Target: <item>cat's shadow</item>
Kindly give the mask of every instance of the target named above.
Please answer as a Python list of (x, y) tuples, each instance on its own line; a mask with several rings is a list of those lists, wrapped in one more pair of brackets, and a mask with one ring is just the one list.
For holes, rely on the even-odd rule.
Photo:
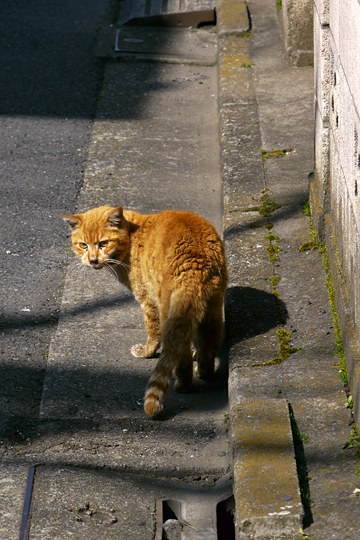
[(167, 399), (164, 411), (155, 419), (167, 421), (173, 418), (184, 411), (200, 411), (206, 409), (226, 407), (227, 403), (228, 371), (228, 354), (231, 347), (248, 339), (265, 333), (281, 324), (286, 322), (288, 315), (285, 303), (275, 295), (266, 291), (250, 287), (233, 286), (229, 288), (226, 295), (225, 310), (226, 319), (224, 340), (217, 357), (216, 368), (214, 379), (208, 382), (202, 381), (194, 377), (192, 393), (186, 394), (177, 394), (173, 389)]
[(277, 296), (270, 292), (246, 286), (245, 287), (235, 286), (228, 289), (226, 295), (225, 309), (226, 325), (226, 347), (228, 351), (234, 345), (246, 339), (260, 335), (265, 333), (281, 324), (285, 324), (288, 318), (288, 312), (285, 303)]

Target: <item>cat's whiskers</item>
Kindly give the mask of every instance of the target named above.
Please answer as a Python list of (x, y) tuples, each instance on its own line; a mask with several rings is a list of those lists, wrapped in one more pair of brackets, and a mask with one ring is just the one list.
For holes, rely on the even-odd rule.
[(105, 261), (105, 266), (113, 273), (116, 278), (118, 278), (118, 276), (115, 270), (111, 265), (106, 262)]
[(69, 264), (68, 270), (69, 268), (70, 272), (78, 272), (78, 271), (82, 272), (86, 269), (85, 268), (84, 264), (80, 261), (75, 260), (70, 266)]
[(125, 269), (125, 270), (129, 271), (130, 267), (131, 266), (122, 261), (120, 261), (116, 259), (107, 259), (106, 262), (106, 264), (110, 263), (113, 264), (118, 265)]

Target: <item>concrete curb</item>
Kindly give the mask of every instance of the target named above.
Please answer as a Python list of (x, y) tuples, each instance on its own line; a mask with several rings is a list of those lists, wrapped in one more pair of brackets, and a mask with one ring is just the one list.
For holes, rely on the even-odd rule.
[[(250, 253), (247, 238), (251, 237), (251, 246), (263, 240), (263, 234), (256, 228), (248, 228), (249, 212), (254, 205), (254, 194), (264, 192), (264, 185), (260, 150), (261, 142), (256, 97), (254, 89), (250, 43), (246, 37), (251, 27), (245, 1), (222, 0), (217, 3), (219, 38), (219, 57), (218, 62), (220, 145), (224, 200), (224, 235), (228, 261), (230, 279), (226, 310), (230, 315), (227, 327), (227, 339), (229, 350), (229, 398), (234, 485), (236, 538), (243, 540), (259, 538), (264, 539), (297, 538), (301, 524), (302, 510), (295, 461), (288, 406), (284, 399), (271, 399), (258, 395), (254, 386), (254, 360), (266, 356), (273, 348), (272, 331), (260, 342), (255, 337), (241, 341), (238, 336), (236, 309), (241, 310), (238, 317), (243, 317), (245, 311), (236, 300), (237, 291), (246, 285), (264, 291), (271, 305), (271, 288), (269, 282), (271, 270), (266, 253), (258, 254)], [(272, 313), (271, 317), (276, 320), (276, 307), (273, 303), (269, 308)], [(244, 260), (252, 262), (244, 267)]]

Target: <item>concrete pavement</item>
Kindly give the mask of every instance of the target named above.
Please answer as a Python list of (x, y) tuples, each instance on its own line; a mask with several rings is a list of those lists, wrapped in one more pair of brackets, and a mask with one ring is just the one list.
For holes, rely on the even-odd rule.
[[(8, 446), (0, 467), (0, 537), (9, 540), (18, 538), (23, 507), (31, 538), (58, 540), (69, 538), (148, 540), (156, 535), (161, 537), (162, 521), (170, 514), (163, 499), (182, 501), (178, 516), (183, 523), (183, 532), (189, 540), (202, 529), (215, 539), (217, 505), (231, 497), (231, 471), (228, 441), (227, 386), (224, 378), (211, 384), (197, 384), (197, 392), (190, 395), (170, 393), (162, 421), (153, 421), (145, 416), (142, 402), (146, 383), (157, 360), (133, 359), (129, 347), (145, 339), (141, 310), (130, 294), (116, 282), (109, 272), (84, 272), (71, 257), (62, 294), (61, 314), (49, 351), (39, 419), (23, 444)], [(146, 58), (133, 57), (128, 53), (113, 58), (114, 28), (106, 28), (94, 52), (100, 61), (106, 59), (105, 73), (90, 141), (83, 185), (77, 201), (79, 210), (107, 202), (146, 212), (175, 207), (193, 210), (207, 217), (221, 232), (222, 214), (217, 112), (217, 36), (213, 29), (174, 31), (184, 47), (179, 57), (179, 42), (172, 31), (161, 30), (161, 41), (157, 40), (158, 33), (144, 29), (142, 37), (126, 35), (127, 44), (137, 44), (140, 38), (147, 42)], [(59, 227), (68, 232), (59, 215)], [(24, 501), (26, 486), (31, 495)], [(32, 466), (35, 474), (27, 481)], [(204, 40), (194, 42), (201, 34)]]

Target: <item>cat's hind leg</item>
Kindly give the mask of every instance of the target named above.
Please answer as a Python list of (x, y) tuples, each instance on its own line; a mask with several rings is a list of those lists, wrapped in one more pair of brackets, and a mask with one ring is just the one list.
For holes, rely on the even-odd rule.
[(155, 302), (149, 299), (145, 299), (142, 303), (144, 322), (147, 333), (147, 340), (145, 344), (136, 344), (131, 347), (131, 352), (134, 357), (152, 358), (155, 357), (160, 345), (160, 317), (158, 308)]
[(214, 374), (215, 358), (221, 344), (223, 336), (223, 294), (218, 294), (210, 299), (207, 304), (205, 316), (198, 326), (197, 333), (197, 349), (196, 353), (197, 369), (197, 375), (202, 379), (207, 380), (211, 380)]

